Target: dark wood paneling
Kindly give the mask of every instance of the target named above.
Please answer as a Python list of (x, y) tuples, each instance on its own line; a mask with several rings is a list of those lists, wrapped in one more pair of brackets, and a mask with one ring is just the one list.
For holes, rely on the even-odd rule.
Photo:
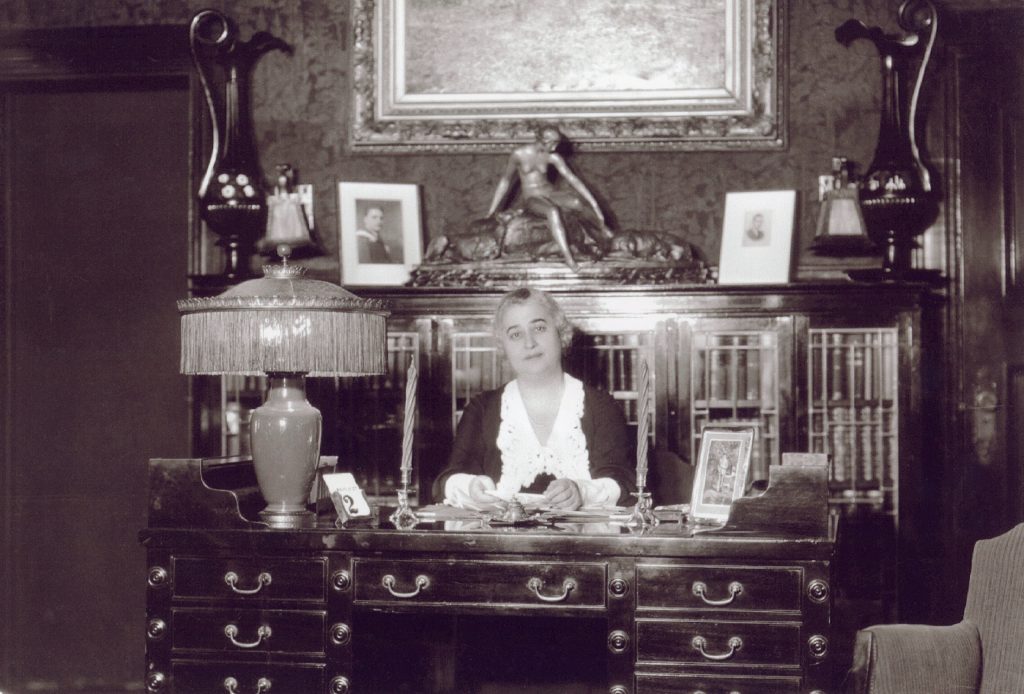
[[(11, 98), (14, 176), (11, 182), (11, 274), (7, 277), (11, 355), (9, 422), (12, 520), (13, 609), (15, 682), (83, 680), (124, 683), (142, 673), (138, 618), (143, 609), (142, 562), (133, 542), (136, 529), (145, 522), (146, 458), (155, 450), (188, 452), (186, 380), (177, 373), (178, 343), (175, 300), (186, 294), (187, 91), (22, 93)], [(57, 633), (69, 644), (67, 659), (45, 658)]]
[(945, 24), (956, 28), (950, 36), (942, 79), (947, 93), (950, 153), (947, 184), (951, 246), (954, 250), (947, 350), (950, 405), (947, 412), (949, 433), (942, 469), (936, 472), (942, 514), (936, 517), (943, 543), (943, 561), (936, 568), (944, 579), (932, 618), (935, 623), (956, 621), (962, 613), (974, 544), (977, 540), (998, 535), (1019, 521), (1019, 463), (1008, 444), (1008, 433), (1017, 427), (1006, 374), (1021, 362), (1021, 309), (1023, 268), (1018, 243), (1022, 237), (1019, 202), (1024, 192), (1020, 178), (1019, 134), (1021, 130), (1024, 52), (1018, 39), (1024, 29), (1024, 10), (1014, 10), (959, 14)]
[[(5, 32), (0, 35), (0, 105), (5, 119), (0, 146), (4, 165), (2, 209), (4, 269), (0, 283), (4, 308), (0, 488), (3, 524), (0, 540), (0, 611), (0, 690), (21, 692), (30, 689), (112, 691), (138, 686), (143, 670), (144, 560), (135, 543), (136, 530), (145, 523), (146, 460), (157, 450), (175, 454), (189, 451), (187, 381), (177, 373), (178, 342), (175, 300), (186, 295), (189, 245), (192, 98), (189, 84), (187, 43), (174, 48), (182, 29)], [(66, 644), (60, 658), (53, 655), (56, 642)]]

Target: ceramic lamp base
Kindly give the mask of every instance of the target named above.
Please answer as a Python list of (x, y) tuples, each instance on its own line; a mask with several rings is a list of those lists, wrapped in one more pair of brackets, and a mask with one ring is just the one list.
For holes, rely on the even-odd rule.
[(252, 455), (258, 484), (267, 506), (259, 515), (263, 521), (274, 527), (302, 527), (311, 524), (314, 515), (307, 509), (308, 498), (314, 479), (320, 451), (322, 420), (320, 412), (306, 400), (303, 374), (268, 374), (270, 385), (264, 405), (253, 411), (250, 422)]
[(316, 516), (313, 512), (306, 510), (294, 513), (281, 513), (265, 509), (258, 514), (261, 521), (267, 524), (269, 528), (287, 529), (311, 527), (315, 525)]

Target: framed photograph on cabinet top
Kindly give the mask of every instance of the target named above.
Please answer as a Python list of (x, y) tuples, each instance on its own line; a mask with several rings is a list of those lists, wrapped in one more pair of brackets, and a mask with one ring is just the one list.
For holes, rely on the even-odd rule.
[(626, 151), (681, 150), (781, 149), (785, 144), (783, 108), (785, 0), (580, 0), (569, 2), (533, 0), (354, 0), (349, 145), (354, 150), (389, 152), (428, 151), (506, 151), (514, 144), (531, 141), (539, 124), (555, 123), (576, 148)]
[(776, 191), (736, 192), (726, 194), (725, 212), (718, 275), (718, 284), (773, 284), (789, 282), (792, 263), (792, 245), (796, 192), (792, 190)]
[(732, 426), (709, 426), (703, 430), (692, 495), (690, 517), (697, 521), (724, 522), (728, 520), (729, 509), (733, 501), (743, 496), (746, 486), (750, 462), (754, 431), (752, 427)]
[(401, 285), (408, 281), (411, 272), (422, 260), (422, 235), (418, 185), (412, 184), (341, 182), (339, 186), (339, 200), (340, 220), (339, 243), (342, 284), (347, 285)]

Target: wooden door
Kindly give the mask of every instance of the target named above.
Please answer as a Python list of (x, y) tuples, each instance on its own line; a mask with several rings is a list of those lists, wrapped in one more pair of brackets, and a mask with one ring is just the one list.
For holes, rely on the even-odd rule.
[(946, 545), (944, 568), (947, 575), (935, 618), (947, 621), (960, 619), (975, 541), (997, 535), (1024, 519), (1024, 267), (1024, 48), (1019, 40), (1024, 33), (1024, 9), (965, 14), (957, 18), (957, 42), (950, 48), (944, 78), (955, 119), (955, 151), (948, 182), (953, 249), (949, 349), (951, 410), (950, 439), (938, 503)]
[[(133, 78), (107, 65), (88, 75), (102, 41), (91, 43), (71, 76), (29, 60), (39, 73), (24, 75), (25, 62), (0, 66), (3, 170), (2, 370), (0, 374), (3, 456), (0, 460), (0, 505), (3, 509), (0, 603), (0, 690), (25, 692), (31, 689), (113, 691), (140, 687), (144, 666), (145, 558), (136, 538), (147, 519), (147, 458), (188, 454), (187, 380), (178, 374), (178, 320), (174, 301), (187, 295), (191, 101), (187, 73)], [(129, 55), (110, 45), (110, 56), (122, 61)], [(56, 40), (57, 54), (75, 44)]]

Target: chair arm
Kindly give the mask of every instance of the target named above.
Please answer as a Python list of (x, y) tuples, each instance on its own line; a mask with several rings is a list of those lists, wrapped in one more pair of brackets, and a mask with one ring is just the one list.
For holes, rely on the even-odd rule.
[(939, 691), (954, 694), (976, 694), (980, 682), (981, 668), (981, 646), (977, 628), (971, 622), (963, 621), (951, 626), (934, 626), (901, 624), (872, 626), (857, 632), (854, 650), (853, 664), (846, 678), (845, 691), (849, 694), (934, 694)]

